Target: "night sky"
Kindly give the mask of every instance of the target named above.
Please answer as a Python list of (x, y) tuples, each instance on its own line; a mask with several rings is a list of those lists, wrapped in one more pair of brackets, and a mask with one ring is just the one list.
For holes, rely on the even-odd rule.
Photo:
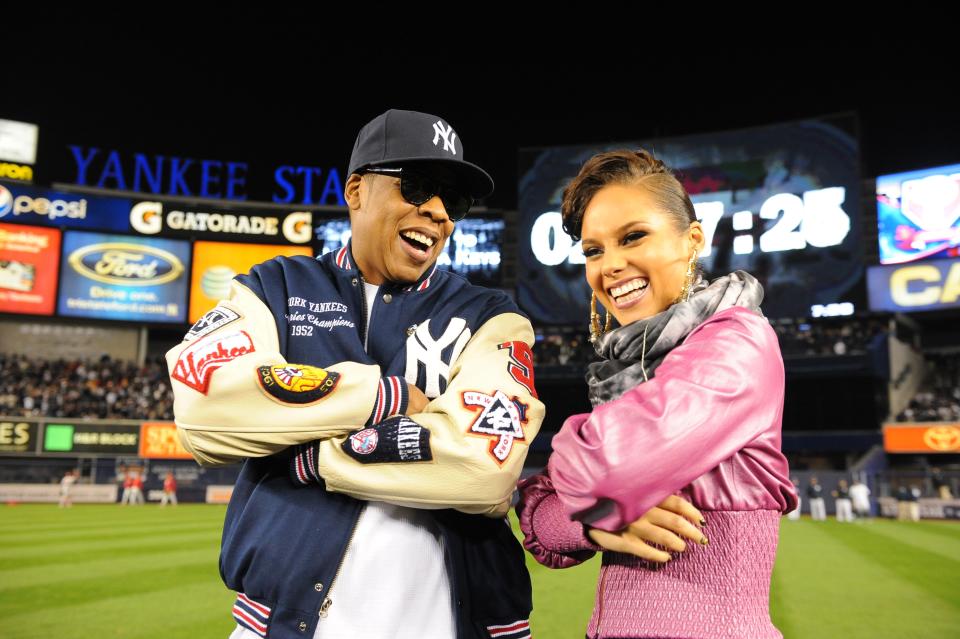
[[(500, 53), (493, 57), (490, 33), (481, 43), (463, 39), (448, 53), (443, 47), (397, 46), (394, 41), (337, 39), (316, 25), (227, 25), (176, 28), (70, 24), (48, 25), (42, 46), (32, 39), (33, 48), (5, 71), (0, 116), (40, 124), (41, 148), (39, 183), (65, 178), (68, 143), (139, 153), (283, 164), (345, 167), (357, 131), (365, 122), (390, 107), (434, 112), (451, 122), (463, 140), (466, 158), (488, 169), (498, 184), (488, 206), (516, 208), (517, 150), (523, 147), (635, 140), (740, 128), (852, 111), (860, 117), (861, 173), (865, 176), (960, 162), (960, 113), (947, 82), (940, 80), (940, 57), (912, 51), (909, 61), (882, 49), (827, 50), (814, 41), (809, 51), (793, 51), (793, 55), (772, 55), (764, 48), (704, 51), (700, 58), (590, 50), (569, 63), (540, 49), (535, 53)], [(14, 51), (30, 34), (17, 33), (7, 48)], [(456, 58), (482, 56), (486, 63), (461, 64)], [(398, 53), (418, 50), (416, 58)]]

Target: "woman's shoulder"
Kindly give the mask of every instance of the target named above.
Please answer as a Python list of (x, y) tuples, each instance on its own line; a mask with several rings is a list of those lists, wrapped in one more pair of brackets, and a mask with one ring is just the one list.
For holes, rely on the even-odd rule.
[(775, 346), (779, 353), (779, 343), (774, 329), (763, 315), (749, 308), (741, 306), (731, 306), (710, 316), (694, 329), (687, 337), (688, 342), (697, 335), (702, 338), (709, 337), (723, 337), (736, 340), (738, 336), (748, 337), (770, 346)]
[(678, 352), (684, 352), (684, 359), (691, 364), (708, 361), (727, 369), (749, 374), (751, 378), (763, 377), (773, 383), (780, 383), (784, 375), (784, 366), (777, 335), (765, 317), (746, 307), (734, 306), (714, 314), (698, 326), (687, 336)]

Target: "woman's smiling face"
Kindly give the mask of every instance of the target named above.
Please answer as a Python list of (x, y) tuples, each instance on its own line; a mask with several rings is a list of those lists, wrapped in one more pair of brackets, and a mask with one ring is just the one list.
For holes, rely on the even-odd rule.
[(687, 229), (679, 230), (673, 216), (659, 208), (646, 188), (625, 184), (609, 184), (595, 193), (584, 210), (581, 233), (583, 250), (586, 260), (586, 278), (601, 304), (623, 325), (652, 316), (666, 309), (677, 300), (684, 283), (689, 262), (694, 252), (701, 253), (704, 245), (704, 235), (700, 222), (691, 222)]

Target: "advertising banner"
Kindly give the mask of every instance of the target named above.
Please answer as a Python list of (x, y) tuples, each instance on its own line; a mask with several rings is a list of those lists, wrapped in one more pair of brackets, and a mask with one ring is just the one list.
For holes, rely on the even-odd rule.
[(194, 322), (216, 305), (219, 300), (227, 297), (231, 281), (236, 275), (246, 273), (255, 265), (277, 256), (312, 255), (311, 247), (225, 243), (198, 241), (194, 243), (193, 264), (191, 279), (189, 313), (189, 322)]
[(62, 233), (56, 229), (0, 223), (0, 312), (42, 315), (52, 315), (55, 308), (58, 266)]
[(99, 234), (69, 231), (64, 235), (61, 265), (61, 282), (57, 312), (64, 316), (174, 323), (186, 323), (187, 269), (189, 264), (190, 246), (186, 241)]

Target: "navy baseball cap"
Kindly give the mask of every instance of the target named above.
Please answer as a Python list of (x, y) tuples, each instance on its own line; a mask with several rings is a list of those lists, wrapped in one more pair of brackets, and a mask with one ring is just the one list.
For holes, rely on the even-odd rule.
[(450, 125), (437, 116), (415, 111), (391, 109), (373, 119), (359, 131), (349, 163), (348, 175), (370, 167), (406, 165), (417, 163), (431, 164), (440, 163), (466, 182), (473, 198), (478, 199), (490, 195), (495, 187), (490, 175), (478, 166), (464, 160), (462, 141)]

